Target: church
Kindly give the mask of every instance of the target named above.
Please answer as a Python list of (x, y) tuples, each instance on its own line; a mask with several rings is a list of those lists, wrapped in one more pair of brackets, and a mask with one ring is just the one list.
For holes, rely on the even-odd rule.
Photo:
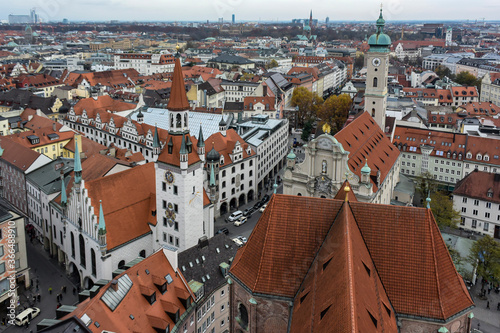
[(399, 180), (400, 165), (399, 152), (392, 144), (390, 140), (386, 135), (385, 116), (387, 101), (387, 79), (388, 75), (390, 38), (383, 31), (385, 22), (381, 14), (377, 22), (377, 33), (369, 38), (370, 49), (367, 55), (368, 72), (366, 81), (365, 102), (365, 110), (334, 136), (327, 134), (323, 134), (312, 140), (304, 146), (305, 158), (299, 164), (293, 151), (287, 156), (287, 165), (284, 177), (284, 194), (314, 197), (332, 198), (336, 195), (344, 181), (348, 180), (359, 201), (376, 203), (389, 204), (392, 197), (392, 192)]

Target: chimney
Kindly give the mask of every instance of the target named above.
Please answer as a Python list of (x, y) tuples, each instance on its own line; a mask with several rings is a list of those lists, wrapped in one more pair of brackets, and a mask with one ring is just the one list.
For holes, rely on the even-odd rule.
[(54, 121), (53, 124), (52, 128), (55, 133), (57, 131), (56, 127), (56, 123)]
[(111, 288), (115, 291), (117, 292), (118, 290), (118, 280), (115, 279), (111, 281)]

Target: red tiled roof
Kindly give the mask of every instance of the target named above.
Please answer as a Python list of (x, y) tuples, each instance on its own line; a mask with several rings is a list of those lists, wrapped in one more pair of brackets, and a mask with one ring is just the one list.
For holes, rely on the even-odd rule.
[[(434, 130), (414, 128), (412, 127), (397, 126), (394, 133), (393, 144), (399, 148), (401, 144), (401, 150), (416, 153), (421, 153), (421, 145), (425, 145), (434, 147), (430, 155), (433, 156), (439, 156), (447, 159), (447, 152), (451, 153), (449, 158), (453, 158), (453, 154), (455, 153), (455, 159), (460, 160), (459, 154), (462, 154), (462, 160), (465, 156), (465, 146), (467, 142), (467, 135), (461, 133), (443, 132)], [(406, 150), (404, 148), (406, 145)]]
[[(255, 105), (255, 104), (260, 103), (264, 105), (264, 110), (261, 111), (274, 111), (275, 109), (275, 97), (268, 96), (258, 97), (252, 96), (248, 96), (244, 98), (244, 109), (247, 110), (252, 110)], [(252, 107), (250, 107), (250, 104), (252, 104)], [(268, 108), (265, 107), (267, 106)]]
[[(318, 290), (306, 297), (317, 297), (313, 301), (318, 307), (304, 309), (314, 317), (303, 315), (306, 319), (315, 321), (319, 312), (323, 311), (330, 301), (338, 325), (343, 319), (357, 322), (362, 332), (371, 332), (364, 320), (366, 313), (362, 313), (364, 307), (377, 315), (383, 304), (391, 308), (383, 294), (384, 289), (396, 313), (439, 320), (447, 320), (462, 311), (470, 309), (474, 304), (461, 277), (456, 270), (430, 210), (420, 208), (385, 205), (296, 196), (274, 195), (249, 238), (248, 243), (239, 250), (230, 271), (236, 280), (244, 284), (251, 292), (294, 299), (296, 306), (308, 285)], [(328, 257), (337, 258), (330, 263), (340, 270), (324, 276), (317, 276), (323, 283), (308, 284), (308, 271), (322, 268)], [(338, 306), (332, 298), (342, 304), (355, 304), (354, 313), (346, 309), (334, 309)], [(386, 317), (387, 331), (392, 332), (394, 322)], [(369, 280), (364, 274), (365, 265), (374, 275)], [(340, 235), (343, 228), (349, 228), (347, 239)], [(352, 262), (339, 263), (350, 249), (346, 259), (351, 258)], [(322, 260), (319, 267), (314, 267), (313, 260)], [(314, 332), (329, 332), (330, 327)], [(380, 294), (379, 298), (373, 296), (376, 291)], [(298, 325), (309, 325), (299, 320)], [(308, 211), (314, 211), (314, 214), (304, 214)], [(356, 223), (361, 235), (357, 234)], [(381, 285), (375, 274), (380, 276)], [(351, 273), (346, 271), (350, 265)], [(350, 318), (341, 315), (350, 314)]]
[[(371, 175), (375, 177), (380, 170), (380, 182), (382, 183), (397, 160), (399, 152), (392, 144), (368, 112), (363, 112), (359, 116), (335, 135), (335, 137), (342, 145), (345, 150), (349, 152), (349, 167), (352, 172), (361, 177), (361, 170), (366, 161), (371, 169)], [(378, 190), (377, 184), (372, 180), (374, 191)]]
[[(182, 138), (184, 135), (172, 135), (169, 133), (165, 140), (164, 145), (162, 151), (158, 157), (158, 161), (171, 165), (176, 166), (180, 166), (180, 151), (182, 142)], [(186, 139), (187, 137), (192, 143), (192, 151), (188, 155), (188, 166), (193, 164), (201, 161), (198, 154), (196, 149), (197, 139), (189, 134), (185, 134)], [(173, 145), (172, 152), (173, 153), (169, 153), (168, 148), (168, 144), (171, 140)], [(159, 135), (161, 139), (161, 134), (159, 134)], [(187, 143), (187, 138), (185, 142)]]
[(172, 85), (169, 103), (168, 101), (167, 109), (173, 111), (180, 111), (189, 109), (189, 103), (186, 94), (183, 76), (182, 69), (179, 58), (176, 58), (175, 63)]
[[(156, 202), (156, 192), (154, 163), (148, 163), (143, 165), (111, 175), (86, 182), (86, 187), (95, 212), (99, 212), (99, 200), (102, 200), (102, 205), (106, 222), (108, 250), (116, 247), (143, 235), (151, 233), (151, 229), (149, 224), (156, 225), (156, 219), (151, 210), (151, 201)], [(136, 181), (140, 178), (140, 182)]]
[(439, 98), (438, 102), (441, 104), (442, 103), (453, 103), (453, 97), (451, 93), (448, 89), (437, 89), (438, 98)]
[(83, 113), (83, 110), (86, 110), (88, 115), (93, 114), (99, 111), (122, 111), (134, 109), (136, 105), (132, 103), (128, 103), (116, 100), (115, 100), (108, 95), (98, 96), (97, 99), (91, 97), (79, 100), (74, 107), (75, 114), (80, 115)]
[[(33, 148), (42, 146), (56, 143), (62, 141), (69, 140), (73, 137), (75, 133), (71, 131), (61, 132), (53, 131), (52, 127), (48, 127), (40, 129), (32, 130), (6, 136), (10, 139), (24, 146), (29, 148)], [(39, 143), (33, 144), (31, 142), (28, 138), (28, 136), (33, 136), (31, 135), (39, 137)], [(57, 134), (59, 138), (51, 139), (47, 136), (50, 134)]]
[(476, 87), (474, 86), (463, 86), (459, 87), (451, 87), (452, 95), (454, 97), (478, 97), (479, 95)]
[(27, 147), (12, 140), (5, 136), (0, 137), (0, 146), (4, 151), (0, 158), (5, 161), (16, 167), (20, 170), (24, 172), (40, 157), (39, 153)]
[(484, 102), (473, 102), (471, 103), (467, 103), (460, 106), (457, 110), (457, 112), (466, 111), (468, 116), (488, 116), (486, 115), (492, 116), (500, 114), (500, 107), (492, 103)]
[[(93, 332), (102, 332), (103, 330), (115, 332), (131, 332), (154, 333), (159, 330), (165, 331), (167, 326), (172, 330), (176, 323), (171, 318), (167, 312), (179, 309), (179, 318), (186, 312), (182, 299), (188, 295), (193, 300), (191, 292), (183, 282), (184, 278), (181, 272), (174, 269), (169, 262), (163, 251), (158, 251), (127, 270), (114, 279), (119, 279), (127, 274), (133, 284), (113, 312), (103, 301), (103, 295), (112, 288), (111, 282), (101, 288), (93, 298), (89, 298), (78, 304), (77, 309), (62, 319), (74, 316), (79, 318), (86, 314), (94, 323), (99, 323), (99, 327), (93, 324), (87, 327)], [(162, 276), (162, 282), (166, 282), (165, 278), (169, 274), (173, 281), (168, 286), (167, 291), (162, 294), (155, 284), (154, 277)], [(145, 288), (156, 292), (156, 301), (151, 305), (141, 292)]]
[(470, 173), (457, 183), (453, 192), (453, 195), (457, 195), (496, 203), (500, 203), (500, 181), (498, 174), (480, 171), (476, 170)]
[[(500, 140), (492, 138), (481, 137), (473, 136), (468, 136), (467, 149), (465, 156), (465, 160), (477, 163), (486, 163), (496, 165), (500, 165)], [(472, 155), (470, 158), (466, 158), (468, 153)], [(478, 154), (481, 155), (481, 159), (478, 161)], [(487, 160), (484, 158), (487, 157)]]
[(232, 164), (233, 162), (230, 156), (233, 152), (234, 147), (235, 149), (236, 142), (239, 142), (243, 151), (242, 158), (245, 159), (256, 154), (252, 149), (250, 154), (247, 154), (247, 149), (249, 146), (237, 133), (234, 129), (228, 129), (226, 132), (226, 136), (222, 135), (222, 133), (218, 132), (215, 133), (205, 140), (206, 148), (207, 153), (214, 147), (219, 154), (224, 157), (224, 165), (221, 165), (221, 168)]

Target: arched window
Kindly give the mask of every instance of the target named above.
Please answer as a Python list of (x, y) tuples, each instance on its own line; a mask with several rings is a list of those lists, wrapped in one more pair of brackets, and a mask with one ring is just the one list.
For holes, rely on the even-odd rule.
[(95, 278), (96, 276), (96, 256), (95, 251), (92, 247), (91, 252), (91, 264), (92, 274)]
[(181, 115), (179, 114), (177, 114), (176, 119), (176, 127), (179, 128), (181, 127)]
[(86, 267), (86, 262), (85, 247), (85, 243), (84, 239), (82, 235), (79, 235), (79, 239), (80, 257), (80, 262), (81, 266)]
[(71, 254), (74, 259), (75, 257), (75, 241), (73, 233), (71, 231), (70, 235), (71, 241)]
[(297, 196), (302, 196), (302, 194), (300, 193), (298, 193)]
[(143, 250), (141, 252), (140, 250), (139, 256), (143, 258), (146, 258), (146, 252), (147, 251)]
[(375, 108), (372, 108), (371, 116), (374, 117), (375, 117)]
[(122, 260), (118, 263), (118, 269), (123, 269), (125, 266), (125, 262), (126, 261)]
[(377, 87), (378, 85), (378, 79), (379, 78), (375, 77), (373, 79), (373, 87)]
[(246, 308), (243, 304), (240, 304), (238, 308), (239, 312), (239, 317), (240, 321), (239, 322), (242, 328), (246, 330), (248, 327), (248, 312)]
[(170, 127), (173, 128), (174, 126), (174, 117), (172, 113), (170, 116)]
[(188, 122), (187, 113), (185, 113), (184, 116), (184, 127), (187, 127), (188, 126)]

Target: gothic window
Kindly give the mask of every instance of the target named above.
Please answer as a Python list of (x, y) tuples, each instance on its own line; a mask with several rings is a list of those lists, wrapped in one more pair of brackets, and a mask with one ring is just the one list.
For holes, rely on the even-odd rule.
[(248, 326), (248, 312), (246, 308), (243, 304), (240, 304), (238, 308), (239, 312), (239, 322), (242, 328), (246, 330)]
[(74, 259), (75, 257), (75, 241), (73, 233), (71, 231), (70, 235), (71, 241), (71, 254)]
[(371, 116), (374, 117), (375, 117), (375, 108), (372, 108)]
[(85, 248), (85, 244), (84, 239), (82, 235), (79, 235), (79, 239), (80, 257), (80, 265), (84, 267), (86, 267), (86, 261)]
[(92, 274), (95, 278), (96, 276), (96, 255), (94, 249), (91, 249), (91, 264)]
[(123, 269), (125, 265), (125, 261), (123, 260), (121, 260), (118, 264), (118, 269)]
[(185, 113), (184, 116), (184, 126), (187, 127), (188, 122), (187, 113)]
[(375, 77), (373, 79), (373, 87), (377, 87), (378, 83), (378, 79), (379, 78)]
[(174, 118), (173, 114), (171, 114), (170, 119), (170, 128), (173, 128), (174, 126)]
[(146, 258), (146, 251), (145, 250), (141, 250), (139, 254), (140, 257), (145, 258)]

